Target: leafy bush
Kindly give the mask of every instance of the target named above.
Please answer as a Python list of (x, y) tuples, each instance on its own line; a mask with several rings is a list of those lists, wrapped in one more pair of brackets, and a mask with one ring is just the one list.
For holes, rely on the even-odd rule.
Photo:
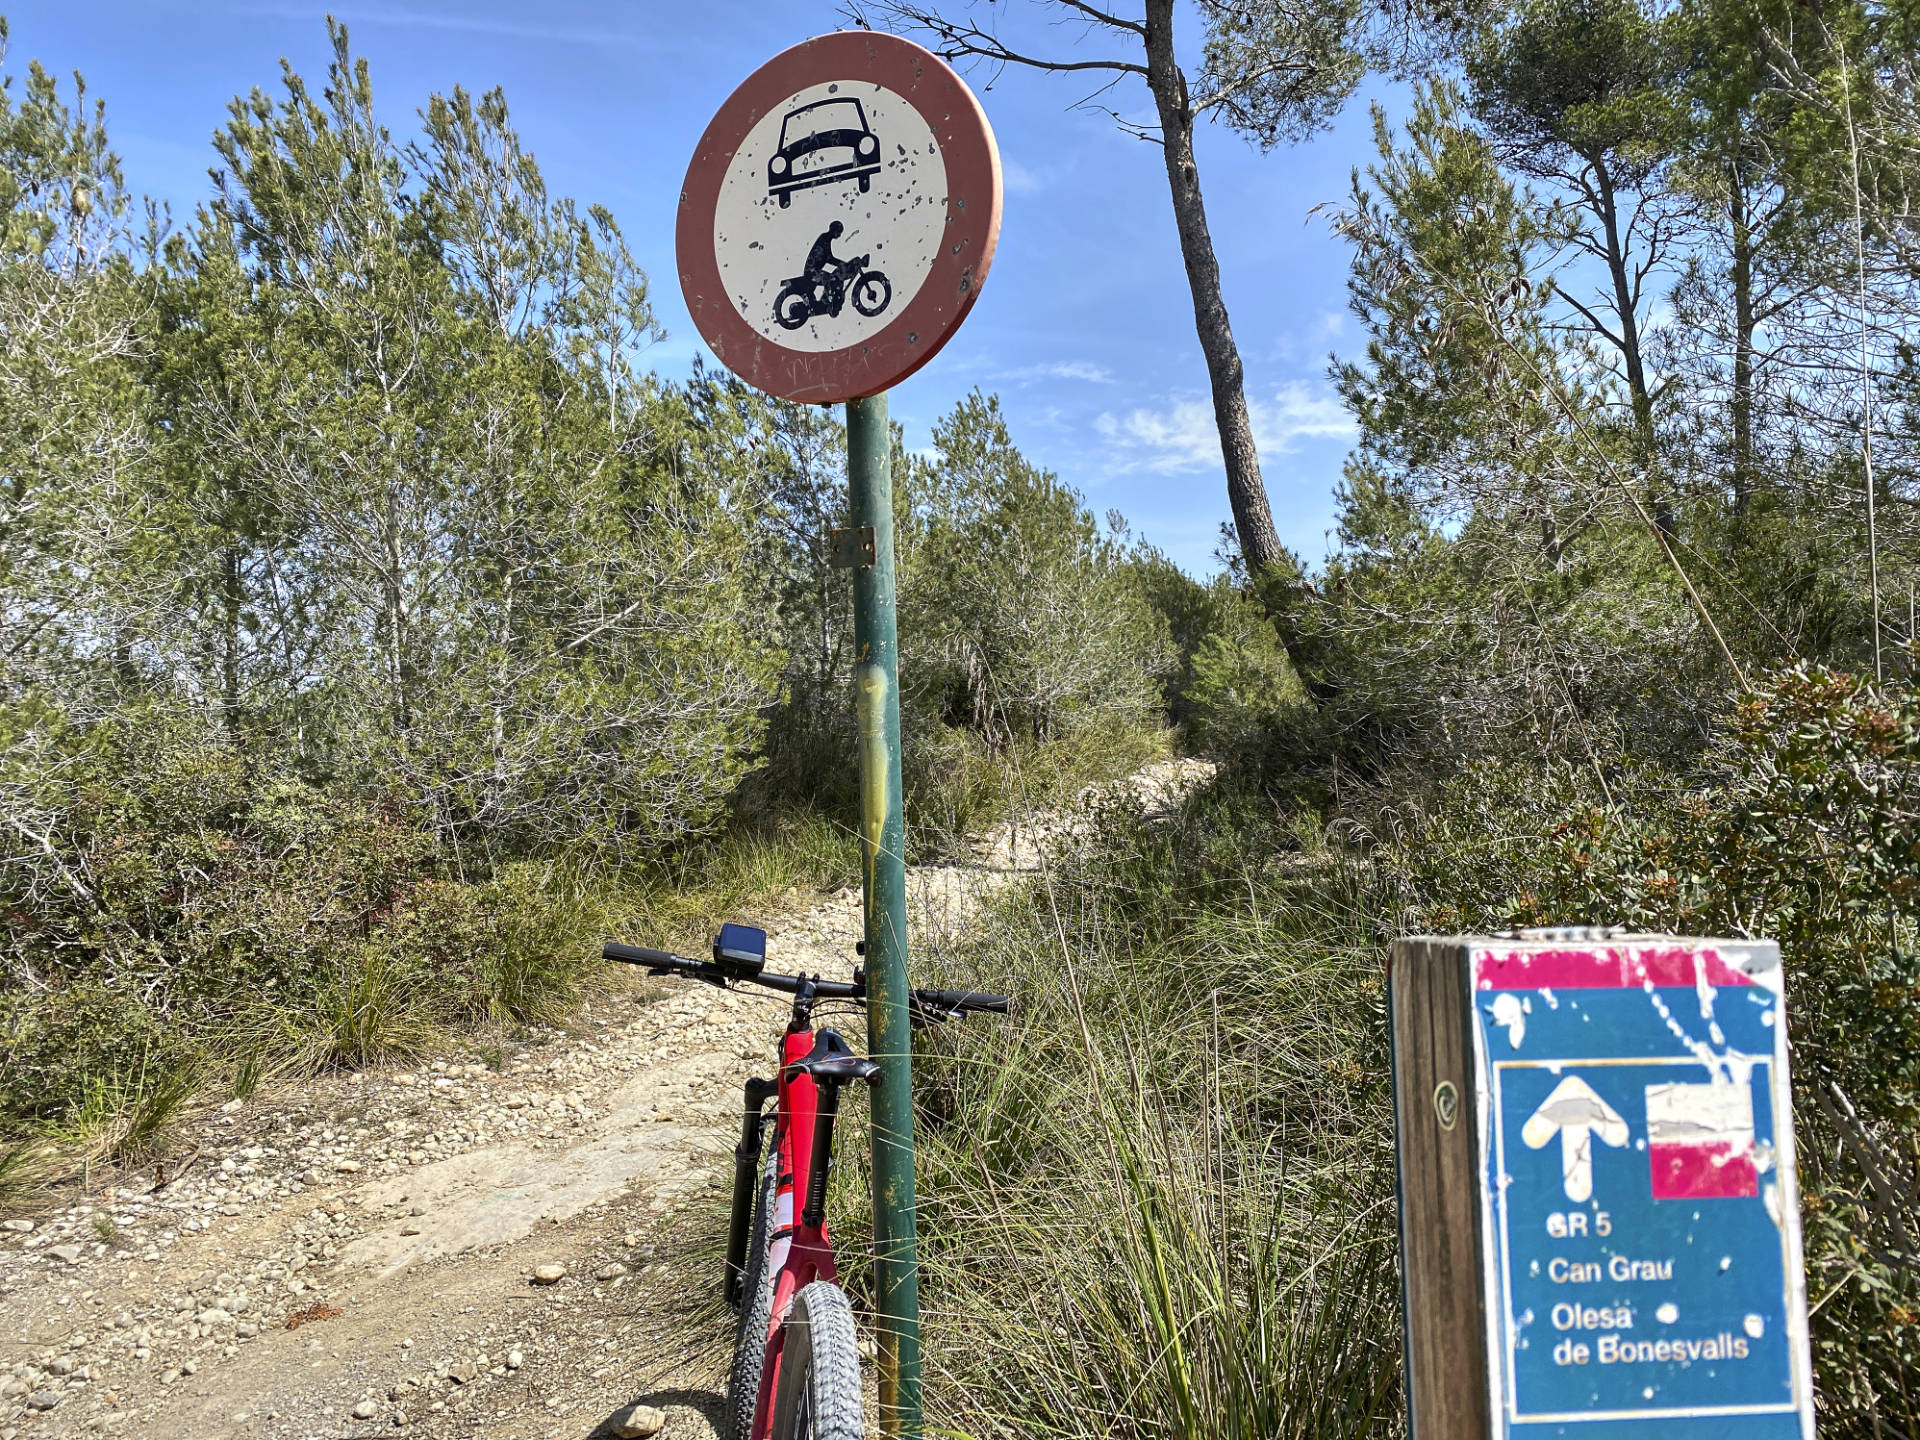
[(1308, 696), (1272, 623), (1250, 603), (1230, 594), (1225, 601), (1221, 626), (1204, 634), (1190, 660), (1192, 678), (1185, 697), (1190, 708), (1189, 734), (1194, 745), (1206, 752), (1231, 756), (1242, 754), (1264, 742), (1285, 713), (1303, 708)]

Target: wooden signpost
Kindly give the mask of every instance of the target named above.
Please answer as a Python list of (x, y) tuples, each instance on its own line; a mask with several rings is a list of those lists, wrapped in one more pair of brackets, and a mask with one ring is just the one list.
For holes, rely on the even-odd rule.
[(1769, 942), (1689, 939), (1564, 930), (1522, 932), (1518, 938), (1410, 938), (1394, 945), (1390, 989), (1409, 1405), (1414, 1440), (1558, 1436), (1612, 1440), (1813, 1440), (1805, 1290), (1791, 1121), (1783, 976), (1777, 947)]
[(853, 570), (870, 1052), (883, 1065), (872, 1106), (876, 1289), (883, 1430), (890, 1436), (920, 1436), (921, 1416), (905, 881), (889, 429), (885, 391), (930, 361), (966, 317), (986, 277), (997, 245), (1002, 189), (998, 151), (984, 112), (960, 78), (935, 55), (896, 36), (855, 30), (822, 36), (787, 50), (760, 67), (724, 102), (699, 142), (681, 193), (675, 245), (683, 294), (695, 324), (715, 355), (743, 380), (783, 400), (847, 404), (849, 516), (832, 538), (834, 563)]

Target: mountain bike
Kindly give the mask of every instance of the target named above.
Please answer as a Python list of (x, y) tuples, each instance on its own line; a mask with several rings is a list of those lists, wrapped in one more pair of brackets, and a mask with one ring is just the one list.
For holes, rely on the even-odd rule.
[[(850, 1304), (839, 1285), (825, 1214), (834, 1127), (845, 1086), (878, 1078), (880, 1065), (853, 1052), (832, 1027), (814, 1028), (816, 1007), (826, 1001), (864, 1007), (869, 997), (863, 968), (856, 967), (851, 982), (766, 972), (766, 932), (752, 927), (726, 923), (713, 944), (711, 960), (688, 959), (669, 952), (607, 942), (603, 958), (641, 966), (654, 976), (682, 976), (725, 988), (746, 983), (792, 995), (791, 1016), (780, 1046), (776, 1079), (748, 1078), (736, 1162), (723, 1288), (740, 1315), (726, 1407), (731, 1440), (861, 1440), (865, 1433), (856, 1324)], [(979, 1012), (1010, 1014), (1008, 997), (972, 991), (913, 989), (909, 995), (910, 1019), (919, 1026)], [(773, 1146), (764, 1148), (768, 1100), (773, 1100)]]

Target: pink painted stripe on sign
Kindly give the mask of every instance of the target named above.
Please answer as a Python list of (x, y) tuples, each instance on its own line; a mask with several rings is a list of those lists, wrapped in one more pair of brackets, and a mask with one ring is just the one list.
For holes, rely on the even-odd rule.
[(1475, 957), (1476, 987), (1483, 990), (1510, 990), (1552, 988), (1640, 988), (1649, 983), (1657, 987), (1694, 987), (1697, 982), (1695, 956), (1704, 962), (1705, 980), (1714, 987), (1752, 985), (1750, 977), (1726, 964), (1713, 949), (1694, 950), (1681, 947), (1663, 948), (1601, 949), (1516, 949), (1505, 951), (1482, 950)]
[(1655, 1145), (1649, 1146), (1652, 1196), (1656, 1200), (1711, 1198), (1751, 1198), (1758, 1195), (1758, 1175), (1748, 1146), (1720, 1144)]

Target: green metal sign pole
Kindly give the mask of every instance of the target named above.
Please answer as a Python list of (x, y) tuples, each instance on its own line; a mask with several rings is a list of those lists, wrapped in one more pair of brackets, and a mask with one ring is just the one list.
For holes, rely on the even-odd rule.
[(850, 523), (864, 550), (870, 533), (870, 559), (854, 569), (856, 671), (862, 813), (865, 960), (869, 997), (869, 1049), (883, 1070), (872, 1096), (872, 1124), (876, 1290), (882, 1430), (897, 1440), (920, 1440), (922, 1432), (910, 1024), (906, 967), (907, 932), (891, 477), (891, 441), (885, 393), (847, 402)]

